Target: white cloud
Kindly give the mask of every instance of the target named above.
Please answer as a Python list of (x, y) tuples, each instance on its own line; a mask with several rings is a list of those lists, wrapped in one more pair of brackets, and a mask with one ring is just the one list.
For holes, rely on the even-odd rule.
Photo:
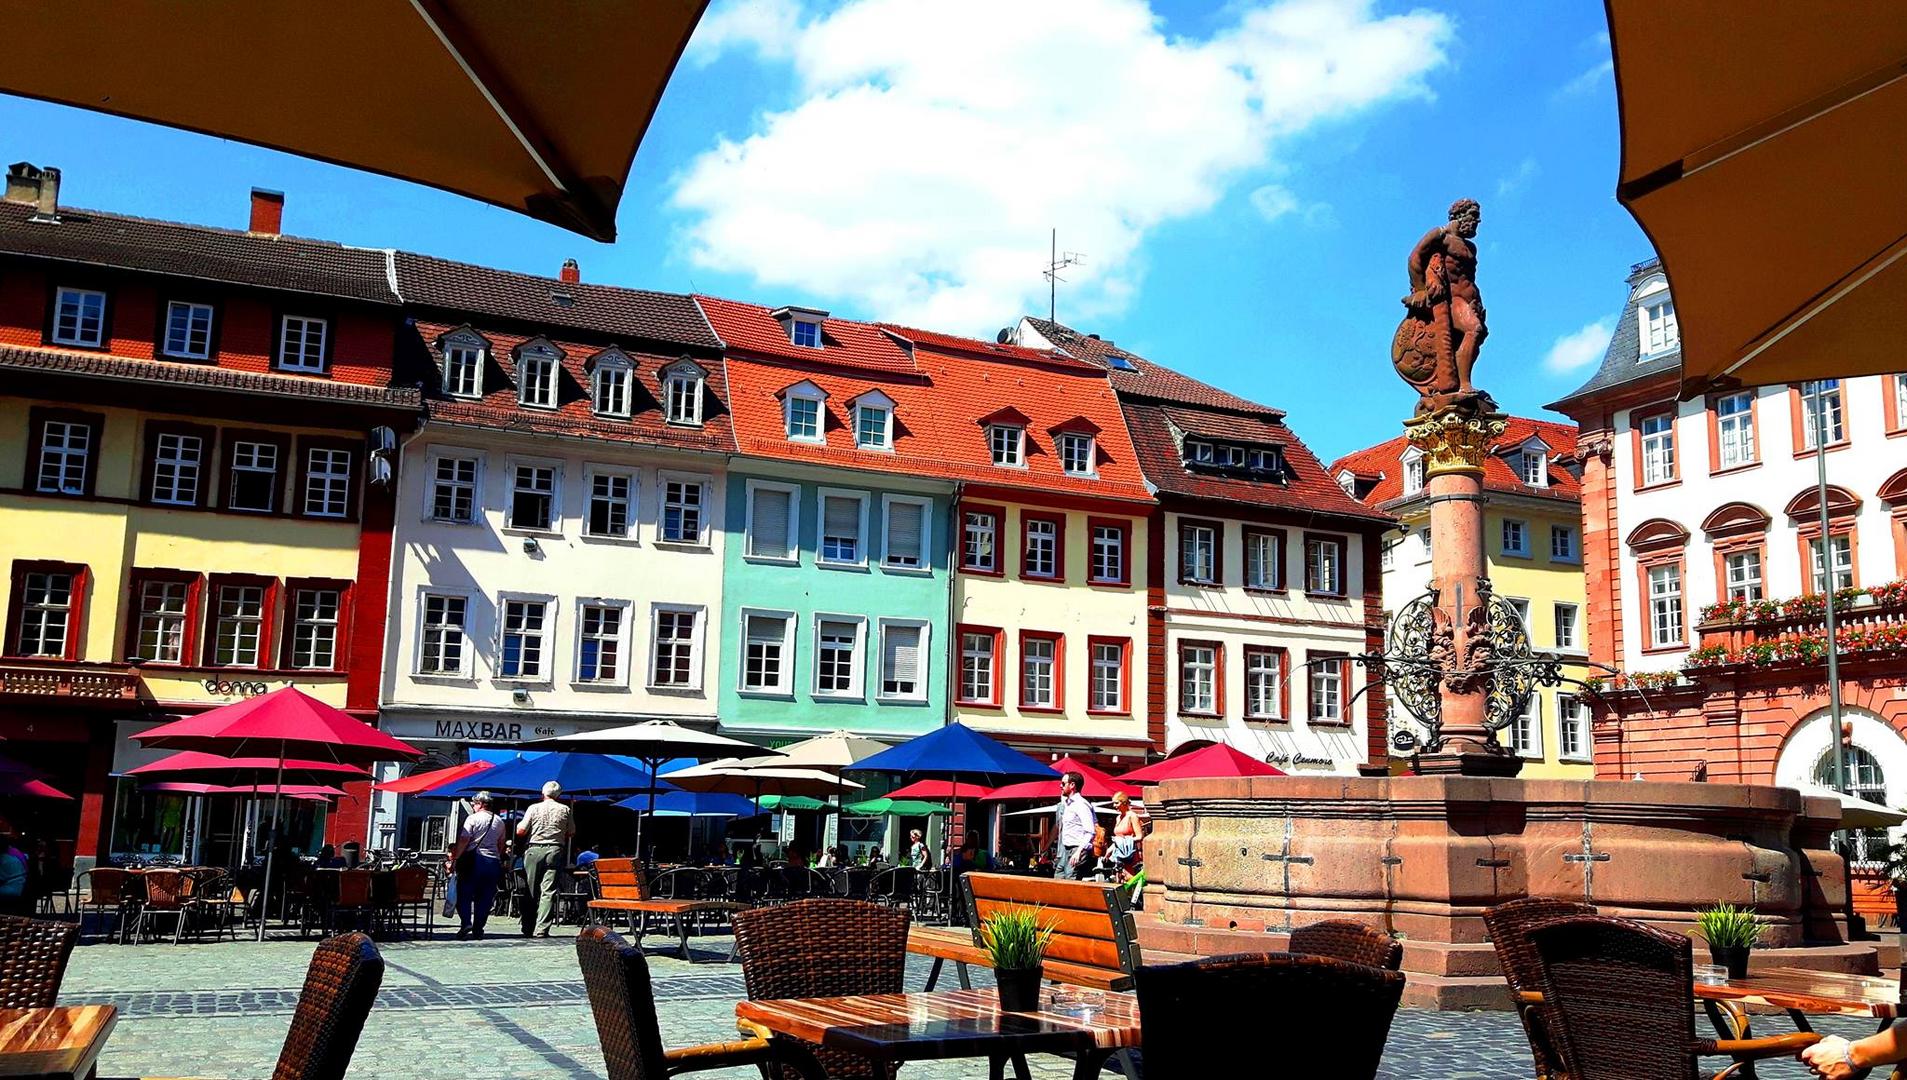
[[(869, 314), (976, 332), (997, 326), (1042, 296), (1049, 227), (1058, 227), (1061, 246), (1089, 256), (1068, 283), (1069, 309), (1083, 317), (1115, 310), (1130, 299), (1143, 272), (1142, 243), (1159, 224), (1206, 212), (1241, 180), (1275, 174), (1281, 139), (1385, 103), (1430, 95), (1424, 77), (1444, 64), (1453, 24), (1433, 11), (1377, 16), (1368, 0), (1255, 0), (1224, 29), (1204, 39), (1169, 37), (1145, 0), (854, 0), (806, 22), (751, 0), (747, 18), (718, 5), (693, 46), (705, 63), (726, 48), (762, 48), (756, 30), (785, 33), (799, 100), (760, 117), (745, 137), (720, 139), (676, 177), (671, 204), (687, 216), (680, 239), (692, 265), (751, 276), (765, 288), (798, 287)], [(1269, 193), (1252, 205), (1329, 223), (1329, 205), (1284, 207)]]
[(1570, 97), (1583, 95), (1597, 89), (1604, 79), (1613, 76), (1613, 58), (1605, 59), (1571, 79), (1556, 91), (1556, 97)]
[(699, 24), (684, 52), (684, 59), (696, 67), (703, 67), (717, 59), (725, 50), (748, 48), (764, 59), (784, 60), (790, 56), (799, 29), (801, 10), (796, 0), (731, 0), (714, 6)]
[(1496, 196), (1501, 199), (1521, 190), (1540, 173), (1540, 166), (1534, 158), (1525, 157), (1520, 163), (1517, 169), (1509, 175), (1500, 179), (1496, 186)]
[(1247, 198), (1252, 206), (1266, 222), (1275, 222), (1295, 212), (1303, 225), (1313, 229), (1334, 227), (1336, 222), (1332, 207), (1325, 202), (1307, 203), (1281, 184), (1265, 184), (1251, 191)]
[(1611, 316), (1586, 325), (1576, 331), (1558, 337), (1542, 361), (1546, 370), (1553, 373), (1566, 373), (1586, 366), (1603, 358), (1616, 324)]

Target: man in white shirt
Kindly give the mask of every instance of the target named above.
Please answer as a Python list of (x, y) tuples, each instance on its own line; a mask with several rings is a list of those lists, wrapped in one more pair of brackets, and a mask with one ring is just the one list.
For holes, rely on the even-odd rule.
[(1083, 775), (1070, 771), (1062, 775), (1059, 801), (1056, 817), (1057, 855), (1054, 868), (1056, 878), (1081, 879), (1091, 857), (1095, 828), (1093, 811), (1088, 801), (1080, 792), (1083, 785)]
[(506, 851), (506, 830), (500, 818), (491, 811), (492, 795), (484, 790), (471, 800), (472, 812), (464, 820), (457, 840), (448, 853), (448, 864), (456, 876), (457, 908), (461, 925), (455, 937), (483, 939), (502, 873)]

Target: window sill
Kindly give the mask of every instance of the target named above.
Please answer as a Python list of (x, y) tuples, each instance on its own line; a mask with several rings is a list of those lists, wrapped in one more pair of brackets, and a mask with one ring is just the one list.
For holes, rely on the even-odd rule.
[(49, 337), (44, 340), (43, 344), (48, 347), (93, 352), (110, 352), (110, 343), (104, 341), (97, 343), (68, 342)]
[(468, 519), (461, 519), (442, 518), (426, 515), (419, 518), (422, 524), (434, 526), (475, 526), (481, 523), (474, 518)]
[(956, 699), (955, 703), (957, 707), (998, 710), (1003, 710), (1004, 706), (998, 702), (987, 700)]
[(498, 531), (504, 535), (525, 536), (543, 538), (555, 538), (560, 539), (563, 535), (562, 530), (555, 528), (539, 528), (511, 525), (505, 525), (500, 527)]
[(701, 552), (712, 552), (712, 545), (704, 541), (671, 540), (658, 537), (654, 542), (655, 546), (661, 549)]
[(493, 676), (490, 681), (497, 686), (512, 689), (554, 689), (555, 681), (553, 677), (519, 677)]
[(589, 694), (626, 693), (629, 688), (626, 682), (620, 681), (593, 681), (571, 680), (568, 685), (572, 691)]
[(450, 685), (476, 688), (479, 684), (479, 680), (473, 675), (442, 673), (429, 673), (413, 672), (410, 677), (415, 681), (438, 685)]
[(1638, 494), (1657, 491), (1672, 488), (1680, 485), (1682, 479), (1678, 476), (1665, 480), (1641, 484), (1632, 489)]
[(1305, 594), (1306, 598), (1325, 600), (1346, 600), (1349, 596), (1343, 591), (1319, 591), (1306, 589)]
[(640, 546), (641, 542), (636, 535), (620, 536), (597, 535), (584, 532), (579, 538), (586, 543), (600, 544), (623, 547), (633, 547)]
[(1671, 645), (1645, 646), (1639, 650), (1643, 655), (1666, 655), (1685, 652), (1689, 651), (1690, 647), (1687, 643), (1679, 643)]
[(1727, 476), (1754, 470), (1763, 464), (1759, 459), (1733, 465), (1716, 467), (1709, 472), (1709, 476)]
[(916, 696), (912, 697), (904, 696), (877, 695), (875, 699), (877, 704), (894, 706), (913, 707), (921, 707), (930, 704), (925, 697)]
[(925, 566), (911, 566), (882, 563), (879, 567), (884, 574), (894, 574), (915, 577), (930, 577), (933, 573), (933, 568)]
[(1182, 721), (1204, 725), (1215, 724), (1222, 724), (1226, 721), (1223, 713), (1179, 711), (1176, 715)]
[(1567, 765), (1593, 765), (1592, 758), (1584, 756), (1559, 756), (1557, 763)]
[(1552, 554), (1548, 562), (1554, 565), (1572, 565), (1570, 566), (1582, 565), (1583, 560), (1578, 556), (1562, 557)]
[(1341, 718), (1308, 718), (1308, 727), (1317, 728), (1347, 729), (1352, 726), (1352, 721)]
[(1090, 587), (1111, 590), (1117, 590), (1130, 589), (1132, 586), (1130, 581), (1111, 581), (1094, 580), (1086, 582)]
[(1063, 707), (1053, 706), (1037, 706), (1021, 704), (1018, 711), (1023, 714), (1046, 715), (1063, 715), (1066, 711)]
[(817, 559), (815, 565), (817, 569), (862, 573), (868, 573), (870, 569), (866, 562), (849, 562), (829, 561)]
[(1498, 552), (1498, 557), (1523, 560), (1529, 560), (1533, 557), (1527, 550), (1523, 551), (1510, 551), (1504, 550)]
[(516, 403), (519, 408), (529, 409), (538, 411), (554, 413), (559, 411), (560, 406), (556, 404), (542, 404), (529, 402), (518, 399)]
[(1217, 588), (1222, 587), (1222, 582), (1215, 580), (1205, 580), (1180, 577), (1177, 583), (1184, 586), (1191, 586), (1201, 588)]
[(1280, 597), (1288, 595), (1288, 589), (1284, 587), (1257, 586), (1247, 585), (1243, 587), (1248, 594)]
[(792, 702), (796, 700), (796, 696), (792, 690), (766, 689), (752, 689), (743, 687), (736, 690), (738, 696), (751, 699), (762, 700), (774, 700)]
[(703, 692), (700, 686), (679, 685), (669, 684), (661, 685), (650, 683), (643, 688), (652, 693), (663, 694), (675, 696), (702, 696)]
[(740, 557), (746, 563), (762, 565), (798, 566), (800, 561), (798, 557), (784, 558), (744, 554)]
[[(1831, 454), (1848, 448), (1851, 444), (1850, 440), (1845, 439), (1828, 444), (1826, 448), (1827, 452)], [(1812, 447), (1794, 449), (1793, 457), (1797, 460), (1813, 457), (1817, 451)]]
[(1115, 709), (1111, 710), (1097, 709), (1088, 709), (1086, 714), (1091, 717), (1122, 718), (1130, 718), (1132, 714), (1128, 709)]
[(1067, 582), (1063, 577), (1055, 575), (1031, 574), (1023, 572), (1019, 577), (1020, 581), (1028, 583), (1054, 585), (1063, 585)]
[(689, 420), (665, 419), (665, 424), (671, 427), (687, 429), (700, 429), (704, 426), (704, 422), (699, 420)]
[(1247, 724), (1264, 725), (1289, 725), (1292, 721), (1290, 717), (1258, 716), (1248, 715), (1242, 718)]
[(965, 566), (961, 566), (958, 571), (962, 574), (981, 577), (1004, 578), (1004, 571), (993, 569), (994, 570)]
[(1884, 431), (1884, 437), (1889, 438), (1894, 438), (1907, 437), (1907, 427), (1902, 427)]

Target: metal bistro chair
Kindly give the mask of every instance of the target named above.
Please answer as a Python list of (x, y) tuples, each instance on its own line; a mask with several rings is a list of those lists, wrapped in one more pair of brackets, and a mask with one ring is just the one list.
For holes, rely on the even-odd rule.
[[(752, 1000), (846, 996), (903, 992), (909, 919), (907, 912), (858, 901), (813, 899), (779, 906), (735, 913), (734, 922), (747, 996)], [(898, 1064), (881, 1065), (855, 1054), (802, 1044), (835, 1080), (894, 1080)], [(784, 1080), (793, 1076), (796, 1070), (784, 1068)]]
[(433, 932), (436, 905), (436, 898), (430, 871), (422, 866), (406, 865), (390, 871), (395, 892), (394, 902), (395, 920), (399, 931), (403, 930), (407, 915), (410, 929), (413, 933), (421, 926), (427, 939)]
[[(1574, 1080), (1695, 1080), (1701, 1056), (1727, 1056), (1735, 1059), (1713, 1079), (1734, 1077), (1755, 1060), (1792, 1056), (1821, 1038), (1815, 1033), (1794, 1033), (1755, 1039), (1706, 1039), (1695, 1036), (1691, 939), (1627, 920), (1598, 915), (1581, 915), (1544, 922), (1529, 931), (1539, 965), (1541, 1001), (1553, 1010), (1560, 1057)], [(1742, 1030), (1744, 1017), (1737, 1017), (1736, 1030)]]
[(156, 919), (171, 917), (174, 931), (173, 944), (180, 941), (186, 919), (191, 909), (194, 894), (192, 877), (183, 870), (167, 868), (147, 869), (140, 875), (144, 891), (143, 898), (138, 906), (137, 921), (133, 936), (136, 941), (145, 939), (151, 923)]
[(85, 921), (88, 913), (99, 913), (102, 923), (109, 914), (112, 918), (115, 935), (123, 937), (125, 920), (133, 889), (138, 887), (137, 876), (122, 868), (101, 866), (92, 868), (79, 875), (75, 886), (78, 900), (77, 909), (80, 914), (80, 929), (83, 937)]
[(875, 874), (869, 884), (868, 896), (870, 900), (892, 907), (910, 907), (914, 897), (918, 874), (911, 866), (897, 866), (884, 869)]
[(1328, 957), (1392, 971), (1400, 970), (1403, 951), (1402, 944), (1386, 934), (1364, 925), (1348, 921), (1333, 920), (1311, 924), (1293, 929), (1290, 934), (1288, 951), (1292, 953)]
[(49, 1008), (55, 1004), (70, 956), (78, 937), (78, 925), (0, 915), (0, 1009)]
[(1594, 906), (1579, 902), (1541, 897), (1526, 897), (1489, 908), (1482, 917), (1530, 1045), (1537, 1080), (1571, 1080), (1556, 1049), (1558, 1040), (1550, 1029), (1556, 1021), (1549, 1007), (1533, 998), (1540, 998), (1541, 968), (1528, 932), (1535, 926), (1562, 918), (1597, 914)]

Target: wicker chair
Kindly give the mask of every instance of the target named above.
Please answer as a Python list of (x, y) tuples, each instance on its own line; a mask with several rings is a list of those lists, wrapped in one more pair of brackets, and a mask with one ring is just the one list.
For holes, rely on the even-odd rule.
[(1556, 1038), (1550, 1030), (1555, 1021), (1551, 1011), (1540, 999), (1541, 970), (1528, 934), (1534, 926), (1557, 919), (1597, 914), (1593, 905), (1559, 899), (1528, 897), (1492, 907), (1484, 912), (1483, 919), (1528, 1038), (1537, 1080), (1572, 1080), (1556, 1051)]
[(125, 920), (132, 898), (132, 890), (138, 886), (136, 875), (118, 867), (95, 867), (81, 874), (76, 882), (75, 888), (82, 932), (88, 912), (99, 912), (102, 923), (107, 915), (113, 916), (115, 934), (123, 937)]
[[(909, 913), (866, 902), (831, 899), (811, 899), (790, 904), (735, 913), (734, 924), (747, 994), (750, 1000), (903, 993)], [(809, 1046), (830, 1078), (841, 1080), (893, 1079), (899, 1065), (882, 1066), (861, 1056)], [(793, 1069), (784, 1069), (784, 1078), (796, 1075)]]
[[(1376, 1076), (1405, 983), (1402, 973), (1322, 956), (1274, 953), (1209, 958), (1173, 965), (1140, 967), (1135, 976), (1142, 1026), (1143, 1063), (1149, 1076), (1327, 1076), (1337, 1080), (1369, 1080)], [(1267, 1017), (1277, 1017), (1279, 1029), (1300, 1034), (1269, 1045), (1246, 1034), (1263, 1029)]]
[(1348, 921), (1324, 921), (1297, 928), (1290, 933), (1288, 951), (1297, 954), (1328, 957), (1391, 971), (1400, 970), (1403, 951), (1401, 944), (1386, 934), (1366, 926)]
[(68, 961), (78, 937), (78, 926), (71, 924), (50, 922), (10, 916), (0, 916), (0, 1008), (43, 1008), (54, 1006)]
[(171, 917), (174, 931), (173, 944), (179, 943), (187, 916), (193, 905), (194, 891), (194, 879), (183, 870), (171, 868), (155, 868), (144, 871), (140, 878), (144, 889), (143, 899), (138, 908), (137, 925), (134, 932), (135, 940), (143, 940), (151, 924), (158, 919)]
[(349, 933), (326, 939), (316, 947), (291, 1025), (272, 1080), (343, 1080), (383, 977), (384, 963), (372, 940), (362, 933)]
[(660, 1080), (681, 1073), (752, 1065), (766, 1067), (778, 1060), (809, 1080), (825, 1080), (818, 1067), (798, 1053), (758, 1037), (731, 1042), (664, 1051), (658, 1026), (649, 971), (642, 951), (605, 927), (587, 927), (577, 937), (577, 954), (605, 1062), (608, 1080)]
[(1745, 1040), (1697, 1039), (1694, 1024), (1691, 940), (1635, 922), (1599, 915), (1579, 915), (1538, 924), (1528, 932), (1539, 964), (1541, 1001), (1553, 1011), (1552, 1033), (1564, 1065), (1575, 1080), (1695, 1080), (1701, 1055), (1728, 1055), (1735, 1061), (1714, 1075), (1715, 1080), (1736, 1076), (1749, 1061), (1792, 1055), (1821, 1038), (1808, 1032)]

